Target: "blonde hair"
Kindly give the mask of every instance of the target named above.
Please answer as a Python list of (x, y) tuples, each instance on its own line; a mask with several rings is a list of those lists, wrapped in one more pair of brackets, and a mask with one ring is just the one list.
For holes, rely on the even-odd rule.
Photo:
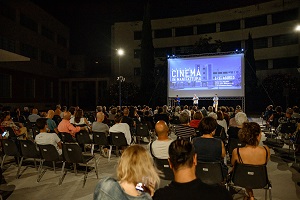
[(159, 172), (155, 165), (152, 157), (148, 151), (143, 147), (139, 145), (132, 145), (126, 149), (123, 153), (119, 161), (117, 169), (117, 176), (120, 182), (121, 181), (126, 181), (135, 185), (140, 182), (142, 182), (142, 178), (144, 177), (148, 177), (156, 186), (159, 186), (160, 180), (158, 173), (160, 173)]

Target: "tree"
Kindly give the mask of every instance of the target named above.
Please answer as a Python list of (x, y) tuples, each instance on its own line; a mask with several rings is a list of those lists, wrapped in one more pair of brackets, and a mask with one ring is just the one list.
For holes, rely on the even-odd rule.
[(195, 43), (193, 51), (194, 54), (210, 53), (214, 53), (218, 51), (218, 49), (221, 49), (222, 43), (222, 41), (220, 40), (214, 40), (214, 44), (212, 41), (212, 37), (200, 37), (198, 41)]
[[(135, 105), (139, 102), (136, 102), (138, 95), (139, 88), (132, 82), (128, 82), (124, 81), (126, 82), (122, 82), (121, 87), (122, 91), (121, 89), (122, 95), (121, 93), (122, 101), (122, 105)], [(109, 91), (108, 91), (110, 99), (110, 103), (113, 105), (118, 105), (119, 103), (119, 81), (117, 81), (115, 82), (109, 86)]]

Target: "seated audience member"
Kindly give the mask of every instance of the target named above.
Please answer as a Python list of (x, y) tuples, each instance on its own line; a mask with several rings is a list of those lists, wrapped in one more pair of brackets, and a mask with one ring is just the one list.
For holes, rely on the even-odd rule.
[[(231, 162), (233, 167), (236, 163), (240, 163), (254, 165), (262, 165), (267, 164), (267, 163), (270, 158), (270, 151), (268, 147), (266, 146), (259, 146), (262, 134), (259, 124), (255, 122), (245, 122), (239, 132), (238, 136), (241, 142), (247, 143), (246, 144), (246, 146), (241, 148), (237, 148), (233, 150)], [(254, 190), (246, 188), (246, 191), (248, 195), (247, 199), (254, 200), (254, 196), (253, 191)], [(234, 171), (234, 166), (233, 169)]]
[(292, 110), (293, 108), (293, 112), (292, 117), (297, 119), (298, 121), (299, 122), (300, 122), (299, 119), (300, 119), (299, 108), (298, 106), (293, 106)]
[(114, 118), (115, 123), (111, 128), (110, 126), (109, 132), (120, 132), (124, 133), (126, 140), (127, 140), (127, 144), (130, 145), (131, 143), (131, 137), (130, 128), (128, 124), (126, 123), (121, 123), (122, 117), (120, 114), (116, 114), (118, 115), (115, 115), (115, 120)]
[(70, 123), (75, 125), (78, 126), (85, 126), (90, 127), (90, 125), (88, 121), (84, 116), (83, 118), (83, 111), (82, 109), (78, 109), (75, 113), (75, 117), (70, 119)]
[(76, 110), (74, 106), (71, 106), (69, 109), (70, 114), (71, 112), (71, 119), (75, 117), (75, 112)]
[(106, 137), (109, 133), (109, 129), (108, 125), (103, 123), (103, 121), (105, 117), (104, 113), (102, 112), (98, 112), (96, 116), (97, 120), (94, 122), (93, 121), (92, 127), (92, 131), (95, 132), (102, 132), (106, 133)]
[(61, 105), (59, 104), (57, 105), (56, 106), (56, 107), (54, 115), (56, 115), (60, 116), (62, 111), (61, 110)]
[(280, 106), (278, 106), (275, 108), (275, 112), (267, 119), (267, 123), (268, 127), (270, 125), (274, 127), (275, 129), (279, 126), (279, 122), (277, 121), (282, 117), (284, 117), (284, 113), (282, 111), (282, 107)]
[(278, 119), (278, 121), (280, 125), (279, 129), (280, 133), (283, 133), (287, 135), (285, 136), (290, 136), (296, 131), (297, 125), (297, 119), (292, 117), (293, 111), (291, 108), (287, 108), (285, 115), (285, 116), (282, 117)]
[[(101, 179), (96, 186), (94, 193), (94, 200), (108, 199), (121, 200), (129, 199), (142, 200), (150, 200), (154, 192), (155, 186), (158, 186), (160, 181), (157, 170), (155, 167), (154, 162), (149, 152), (143, 147), (139, 145), (132, 145), (125, 150), (122, 155), (118, 163), (117, 170), (117, 180), (109, 177)], [(136, 190), (138, 183), (142, 183), (142, 188), (147, 192), (142, 192), (137, 189)]]
[(142, 122), (147, 124), (149, 129), (152, 130), (153, 130), (155, 125), (154, 126), (153, 116), (151, 115), (150, 114), (149, 110), (146, 110), (144, 113), (143, 121)]
[(273, 105), (268, 105), (265, 112), (264, 111), (263, 119), (267, 121), (272, 115), (273, 114), (276, 112), (273, 110)]
[(115, 116), (117, 113), (117, 108), (113, 107), (112, 107), (109, 112), (108, 116), (108, 120), (109, 120), (113, 121), (115, 117)]
[(38, 109), (34, 108), (32, 110), (32, 114), (28, 116), (28, 120), (32, 123), (35, 123), (38, 118), (40, 118), (40, 116), (38, 114)]
[(201, 110), (200, 110), (203, 115), (203, 117), (207, 117), (208, 115), (208, 113), (205, 107), (202, 107)]
[(230, 117), (228, 112), (230, 111), (228, 110), (227, 110), (226, 106), (221, 106), (220, 110), (222, 111), (224, 119), (225, 119), (227, 127), (229, 126)]
[(21, 113), (20, 108), (16, 108), (14, 112), (14, 114), (13, 121), (18, 123), (22, 123), (22, 124), (26, 123), (26, 119)]
[(155, 131), (157, 135), (157, 139), (149, 144), (149, 149), (151, 153), (151, 155), (159, 159), (168, 159), (169, 155), (168, 154), (168, 149), (170, 144), (173, 140), (168, 137), (169, 132), (169, 128), (167, 124), (163, 121), (161, 120), (157, 122), (155, 126)]
[(214, 110), (213, 106), (208, 106), (207, 113), (207, 117), (211, 112), (215, 112), (212, 110)]
[(47, 114), (47, 121), (48, 129), (49, 129), (51, 133), (56, 133), (58, 134), (59, 132), (57, 128), (57, 126), (54, 120), (51, 119), (54, 117), (54, 112), (53, 110), (49, 110)]
[(227, 123), (225, 119), (222, 111), (220, 110), (218, 111), (217, 112), (217, 123), (224, 128), (226, 135), (227, 133)]
[(60, 117), (63, 118), (63, 113), (67, 111), (68, 111), (67, 106), (63, 106), (61, 110)]
[(228, 131), (227, 132), (229, 139), (234, 138), (238, 139), (238, 133), (241, 128), (243, 123), (248, 121), (246, 114), (242, 112), (238, 112), (235, 116), (235, 120), (236, 126), (233, 126), (229, 127)]
[(58, 130), (59, 132), (63, 132), (68, 133), (72, 135), (72, 137), (75, 137), (75, 134), (81, 130), (88, 130), (84, 127), (74, 127), (70, 122), (71, 117), (71, 113), (69, 112), (65, 112), (64, 114), (64, 118), (62, 120), (59, 124), (58, 126)]
[(219, 162), (222, 164), (223, 172), (224, 177), (226, 177), (228, 172), (228, 168), (224, 163), (223, 161), (226, 154), (225, 146), (221, 140), (217, 138), (214, 138), (215, 131), (218, 124), (217, 123), (216, 119), (213, 118), (209, 116), (202, 119), (200, 123), (198, 128), (201, 133), (204, 134), (200, 137), (197, 137), (193, 139), (193, 144), (195, 148), (195, 151), (197, 155), (197, 160), (200, 162)]
[(123, 111), (122, 123), (127, 123), (131, 129), (132, 128), (135, 127), (135, 121), (130, 117), (129, 116), (129, 109), (127, 108), (126, 107)]
[[(222, 139), (220, 140), (225, 141), (227, 137), (225, 131), (224, 127), (218, 124), (217, 123), (216, 131), (215, 129), (214, 137), (217, 138)], [(212, 112), (207, 116), (210, 117), (211, 117), (215, 119), (216, 121), (218, 117), (216, 113)], [(202, 134), (199, 130), (200, 136), (202, 135)]]
[(168, 125), (169, 123), (169, 116), (165, 113), (164, 112), (163, 108), (161, 107), (159, 107), (157, 111), (157, 114), (154, 114), (154, 123), (155, 123), (160, 120), (162, 120), (166, 122)]
[(173, 171), (174, 175), (174, 179), (169, 185), (159, 189), (156, 191), (153, 197), (154, 200), (181, 200), (185, 199), (202, 200), (228, 200), (232, 199), (232, 197), (227, 190), (223, 187), (219, 185), (208, 185), (204, 183), (199, 179), (195, 176), (197, 161), (197, 155), (193, 146), (190, 142), (183, 140), (175, 140), (170, 144), (169, 149), (169, 161), (170, 167)]
[[(40, 145), (45, 145), (50, 144), (56, 147), (57, 151), (58, 151), (59, 155), (62, 155), (62, 146), (60, 138), (56, 135), (58, 134), (48, 133), (47, 130), (47, 118), (40, 118), (36, 120), (36, 125), (40, 131), (40, 132), (35, 138), (35, 142)], [(53, 113), (54, 115), (54, 110)]]
[(202, 115), (201, 111), (196, 111), (194, 115), (193, 114), (193, 119), (191, 120), (189, 124), (191, 126), (189, 127), (198, 128), (200, 122), (203, 118), (203, 113)]
[(229, 127), (232, 127), (230, 126), (235, 127), (237, 126), (235, 119), (235, 115), (240, 112), (243, 112), (241, 108), (242, 107), (238, 105), (237, 104), (236, 109), (233, 115), (232, 116), (232, 117), (229, 122)]
[(178, 137), (184, 139), (189, 139), (194, 136), (196, 135), (195, 129), (189, 126), (189, 122), (190, 118), (187, 112), (182, 112), (179, 117), (180, 123), (179, 125), (175, 125), (175, 133), (177, 136)]
[[(11, 127), (13, 130), (16, 136), (19, 136), (24, 135), (24, 138), (26, 138), (28, 137), (27, 132), (27, 128), (23, 126), (22, 122), (21, 124), (20, 122), (18, 127), (13, 121), (10, 115), (10, 113), (9, 111), (5, 111), (2, 113), (1, 122), (1, 126), (4, 127)], [(10, 136), (12, 136), (11, 134)]]

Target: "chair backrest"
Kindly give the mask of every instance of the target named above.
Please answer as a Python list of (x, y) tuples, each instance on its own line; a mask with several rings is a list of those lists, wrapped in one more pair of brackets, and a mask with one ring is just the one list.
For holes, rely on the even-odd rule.
[(74, 163), (83, 163), (85, 162), (83, 158), (82, 151), (81, 147), (78, 144), (74, 143), (66, 143), (68, 144), (63, 144), (62, 147), (63, 156), (67, 162)]
[(57, 150), (55, 146), (50, 144), (46, 145), (38, 145), (42, 156), (45, 160), (46, 161), (58, 161), (59, 159), (59, 155)]
[(75, 142), (71, 134), (69, 133), (61, 132), (60, 135), (61, 133), (61, 138), (62, 142)]
[(240, 142), (239, 139), (235, 138), (230, 138), (228, 142), (228, 151), (229, 155), (232, 155), (232, 152), (234, 149), (239, 147), (240, 148), (245, 146), (245, 143)]
[(147, 137), (149, 136), (149, 131), (148, 127), (146, 123), (145, 124), (139, 123), (141, 124), (137, 124), (136, 129), (136, 136)]
[(207, 184), (219, 184), (223, 182), (224, 180), (223, 174), (222, 171), (222, 166), (220, 162), (198, 162), (196, 168), (196, 176), (203, 182)]
[(7, 138), (16, 138), (17, 137), (13, 129), (11, 128), (13, 127), (4, 127), (3, 129), (7, 132), (9, 133), (9, 137)]
[(37, 135), (41, 132), (40, 131), (37, 126), (33, 126), (32, 128), (33, 138), (34, 140), (36, 136)]
[(120, 132), (110, 132), (111, 142), (112, 145), (119, 146), (127, 146), (127, 141), (125, 137), (124, 133)]
[(81, 130), (80, 132), (76, 133), (75, 137), (76, 137), (77, 142), (80, 144), (92, 144), (92, 141), (90, 137), (89, 132), (85, 130)]
[(163, 159), (153, 158), (155, 163), (156, 163), (157, 168), (162, 172), (163, 172), (163, 176), (159, 176), (163, 179), (166, 180), (174, 180), (174, 175), (173, 171), (170, 167), (169, 164), (168, 159)]
[(23, 157), (28, 158), (41, 158), (40, 153), (37, 148), (36, 144), (33, 141), (29, 140), (20, 140), (20, 146), (21, 152)]
[(93, 143), (99, 145), (105, 145), (103, 146), (109, 145), (108, 139), (107, 138), (106, 133), (102, 132), (94, 132), (92, 133), (93, 135)]
[(11, 139), (4, 139), (0, 140), (2, 141), (2, 146), (4, 154), (9, 156), (13, 156), (20, 157), (20, 153), (18, 149), (18, 147), (15, 141)]
[(281, 124), (280, 132), (283, 133), (294, 133), (296, 130), (296, 120), (292, 121), (289, 121), (286, 123)]
[(300, 145), (300, 130), (296, 133), (295, 140), (295, 144), (296, 144)]
[(267, 169), (266, 165), (250, 165), (238, 163), (236, 163), (234, 167), (233, 178), (232, 176), (232, 181), (234, 185), (246, 188), (253, 189), (259, 189), (263, 188), (269, 184)]

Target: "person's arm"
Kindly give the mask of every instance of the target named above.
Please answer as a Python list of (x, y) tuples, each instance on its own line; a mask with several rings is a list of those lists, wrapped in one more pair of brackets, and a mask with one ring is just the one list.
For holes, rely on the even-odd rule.
[(55, 133), (58, 134), (59, 134), (59, 132), (57, 128), (54, 128)]
[(267, 149), (268, 157), (267, 161), (271, 160), (270, 159), (270, 150), (268, 146), (263, 146)]
[(222, 148), (222, 152), (221, 156), (223, 159), (226, 155), (226, 152), (225, 147), (223, 142), (221, 141)]
[(62, 150), (62, 144), (60, 140), (57, 144), (60, 150), (61, 148)]
[(85, 130), (85, 127), (75, 127), (71, 124), (68, 124), (67, 126), (68, 130), (72, 133), (70, 133), (74, 138), (75, 136), (75, 134), (81, 130)]
[(238, 158), (237, 153), (237, 149), (235, 148), (232, 153), (231, 162), (232, 166), (234, 167), (235, 164)]

